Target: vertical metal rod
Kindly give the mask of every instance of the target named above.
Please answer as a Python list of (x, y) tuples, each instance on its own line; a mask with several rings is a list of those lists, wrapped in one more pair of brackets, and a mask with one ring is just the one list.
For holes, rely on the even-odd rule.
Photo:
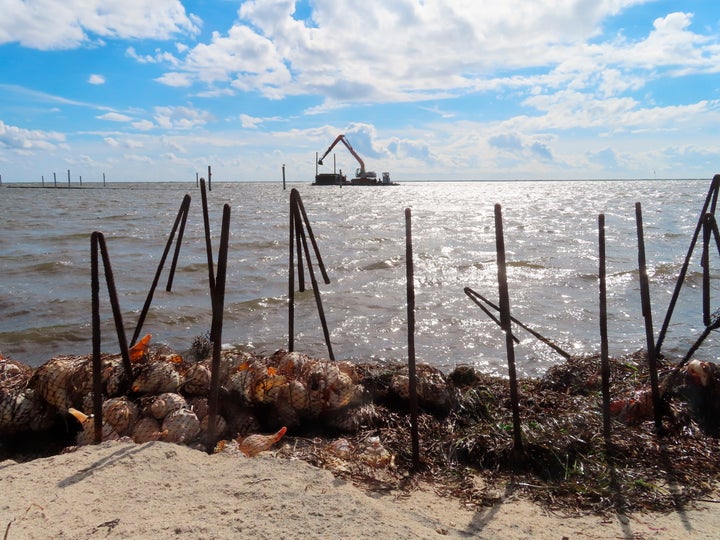
[[(315, 275), (310, 257), (310, 253), (308, 243), (303, 228), (300, 229), (303, 249), (305, 254), (305, 258), (318, 311), (330, 360), (335, 360), (333, 352), (328, 328), (325, 316), (318, 284)], [(293, 210), (295, 214), (294, 219), (297, 224), (301, 221), (300, 211), (298, 205), (294, 205)]]
[(294, 347), (294, 313), (295, 305), (294, 292), (295, 284), (294, 280), (295, 274), (294, 262), (295, 242), (295, 229), (293, 205), (293, 196), (291, 191), (289, 210), (289, 240), (288, 284), (288, 351), (293, 353)]
[(514, 451), (517, 455), (523, 451), (522, 438), (519, 411), (519, 400), (513, 341), (512, 339), (510, 305), (507, 275), (501, 205), (495, 204), (495, 223), (499, 294), (500, 319), (506, 336), (506, 347), (509, 373), (510, 391), (513, 421)]
[(101, 372), (102, 368), (101, 361), (101, 332), (99, 308), (99, 276), (98, 253), (98, 232), (91, 233), (91, 292), (92, 314), (92, 354), (93, 376), (93, 403), (94, 425), (94, 439), (96, 444), (102, 442), (102, 383)]
[(103, 262), (105, 276), (114, 319), (115, 325), (125, 373), (129, 381), (132, 377), (132, 366), (130, 360), (128, 346), (123, 323), (122, 314), (120, 308), (112, 269), (103, 233), (98, 232), (97, 237)]
[(646, 260), (641, 205), (638, 201), (635, 206), (636, 212), (637, 235), (638, 239), (638, 259), (642, 309), (645, 324), (648, 362), (650, 377), (656, 431), (658, 436), (662, 435), (662, 423), (660, 407), (660, 400), (657, 369), (657, 359), (653, 329), (648, 274), (647, 276)]
[(702, 248), (701, 265), (703, 269), (702, 282), (702, 299), (703, 323), (706, 327), (711, 325), (710, 290), (710, 275), (709, 252), (710, 243), (712, 231), (713, 215), (708, 212), (703, 218), (703, 241)]
[(182, 242), (184, 236), (184, 232), (189, 212), (189, 207), (191, 199), (187, 193), (184, 198), (179, 212), (182, 216), (179, 229), (173, 258), (170, 269), (166, 286), (166, 291), (169, 292), (171, 291), (180, 251)]
[(303, 224), (297, 212), (298, 207), (297, 202), (297, 197), (292, 200), (292, 210), (295, 216), (293, 220), (295, 228), (295, 238), (296, 246), (297, 264), (298, 292), (303, 292), (306, 290), (305, 283), (305, 274), (303, 261), (303, 257), (302, 239), (304, 235), (303, 228)]
[(415, 306), (414, 271), (411, 218), (411, 209), (406, 207), (405, 212), (406, 248), (406, 285), (408, 332), (407, 336), (408, 346), (408, 362), (411, 426), (412, 457), (413, 469), (418, 469), (420, 465), (418, 422), (418, 409), (415, 340)]
[(720, 188), (720, 174), (716, 174), (712, 181), (702, 209), (682, 267), (680, 272), (665, 317), (655, 345), (656, 352), (660, 352), (678, 297), (687, 272), (690, 260), (702, 226), (703, 217), (706, 213), (710, 205), (711, 207), (711, 212), (714, 213)]
[(214, 292), (213, 311), (213, 326), (215, 333), (213, 344), (213, 354), (211, 368), (211, 379), (208, 415), (208, 434), (209, 444), (214, 446), (215, 442), (219, 398), (220, 378), (219, 374), (220, 368), (224, 303), (227, 265), (231, 208), (229, 204), (224, 204), (221, 235), (218, 257), (216, 284)]
[(603, 409), (603, 430), (606, 448), (609, 448), (611, 441), (610, 393), (610, 375), (609, 354), (607, 320), (607, 299), (606, 276), (606, 252), (605, 229), (605, 218), (604, 214), (599, 214), (598, 219), (599, 241), (599, 315), (601, 346), (601, 366)]
[(182, 202), (168, 238), (162, 255), (160, 260), (152, 283), (136, 326), (130, 344), (134, 345), (140, 333), (151, 304), (158, 282), (179, 224), (189, 201), (189, 195), (186, 195)]

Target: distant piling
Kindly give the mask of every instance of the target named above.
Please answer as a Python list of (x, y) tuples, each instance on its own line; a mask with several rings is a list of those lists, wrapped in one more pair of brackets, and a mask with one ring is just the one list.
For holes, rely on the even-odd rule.
[(67, 171), (68, 188), (70, 187), (71, 183), (71, 172), (69, 168)]
[[(44, 175), (42, 175), (41, 178), (41, 183), (44, 188), (45, 183), (44, 185)], [(1, 183), (1, 178), (0, 180), (0, 185)]]
[(283, 164), (282, 167), (282, 174), (283, 190), (286, 190), (286, 181), (285, 168), (285, 164)]
[(211, 167), (212, 166), (208, 165), (208, 191), (211, 191), (212, 189), (211, 178), (212, 176)]
[(54, 186), (55, 187), (57, 187), (57, 179), (56, 174), (57, 173), (53, 172)]
[(103, 173), (103, 187), (107, 186), (106, 185), (106, 179), (104, 171)]

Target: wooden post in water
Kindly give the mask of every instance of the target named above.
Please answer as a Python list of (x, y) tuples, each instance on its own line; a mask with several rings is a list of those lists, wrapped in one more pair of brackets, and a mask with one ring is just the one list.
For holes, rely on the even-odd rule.
[[(43, 188), (44, 186), (44, 175), (42, 175), (41, 177), (41, 181)], [(1, 180), (0, 183), (1, 185)]]
[(598, 218), (599, 240), (599, 315), (601, 342), (601, 366), (602, 388), (603, 418), (603, 430), (606, 448), (610, 449), (611, 439), (610, 398), (609, 388), (610, 386), (610, 374), (607, 325), (607, 305), (606, 282), (605, 219), (604, 214), (599, 214)]
[(106, 185), (106, 181), (105, 174), (103, 171), (103, 187), (107, 186)]
[(57, 183), (56, 172), (53, 172), (54, 183), (54, 187), (57, 187)]
[(196, 172), (196, 187), (199, 187), (199, 174), (200, 173)]
[(211, 183), (211, 178), (212, 174), (211, 171), (211, 167), (212, 166), (208, 165), (208, 191), (210, 191), (212, 190)]
[(68, 187), (70, 187), (71, 177), (70, 169), (67, 170)]
[(283, 190), (286, 190), (286, 183), (285, 168), (285, 164), (283, 164), (282, 167), (282, 176), (283, 186)]
[(407, 304), (408, 332), (407, 338), (408, 342), (408, 362), (409, 390), (411, 421), (411, 436), (413, 469), (418, 470), (420, 465), (419, 448), (418, 419), (417, 384), (415, 346), (415, 306), (414, 273), (411, 221), (411, 209), (406, 207), (405, 212), (406, 236), (406, 288)]
[(662, 436), (662, 423), (660, 407), (660, 399), (658, 383), (657, 364), (657, 358), (653, 328), (648, 276), (647, 272), (643, 228), (641, 205), (638, 201), (635, 206), (636, 212), (636, 220), (638, 244), (638, 258), (642, 311), (645, 323), (648, 362), (654, 413), (654, 417), (656, 430), (658, 436)]
[(82, 177), (80, 174), (79, 179), (79, 183), (82, 188)]
[(518, 386), (516, 371), (510, 308), (505, 251), (501, 205), (495, 204), (495, 213), (496, 245), (497, 257), (500, 315), (501, 324), (506, 336), (506, 347), (508, 364), (513, 424), (514, 446), (513, 451), (517, 459), (524, 454), (520, 422)]

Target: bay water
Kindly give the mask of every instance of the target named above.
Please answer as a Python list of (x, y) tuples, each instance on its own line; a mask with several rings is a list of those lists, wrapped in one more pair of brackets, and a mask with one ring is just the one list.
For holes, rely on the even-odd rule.
[[(396, 186), (355, 186), (337, 187), (259, 182), (215, 183), (207, 194), (213, 253), (217, 257), (223, 205), (231, 205), (231, 222), (222, 343), (268, 354), (288, 345), (288, 238), (290, 189), (299, 190), (331, 282), (324, 285), (314, 264), (335, 358), (357, 361), (404, 361), (407, 357), (405, 208), (411, 208), (416, 305), (416, 351), (418, 360), (448, 371), (459, 365), (471, 365), (487, 373), (506, 373), (505, 339), (501, 329), (462, 292), (467, 286), (498, 304), (495, 205), (501, 205), (512, 316), (574, 355), (600, 351), (598, 300), (598, 214), (605, 214), (606, 234), (609, 344), (612, 356), (645, 348), (645, 327), (641, 308), (635, 204), (640, 202), (655, 335), (660, 329), (711, 184), (707, 180), (440, 182), (404, 182)], [(90, 235), (97, 230), (105, 236), (128, 340), (132, 334), (184, 195), (192, 198), (171, 293), (164, 291), (173, 251), (166, 263), (142, 332), (179, 351), (187, 350), (195, 337), (208, 332), (212, 318), (200, 190), (194, 183), (120, 183), (86, 184), (76, 189), (5, 184), (0, 190), (0, 354), (36, 366), (59, 354), (91, 353)], [(689, 269), (661, 352), (672, 359), (681, 358), (703, 330), (701, 237), (692, 255)], [(295, 350), (326, 358), (327, 353), (314, 296), (309, 289), (295, 296)], [(514, 327), (520, 342), (514, 349), (520, 376), (538, 376), (563, 358), (526, 331)], [(119, 350), (101, 264), (102, 350), (109, 353)], [(712, 310), (720, 303), (720, 257), (714, 243), (710, 258)], [(712, 360), (718, 357), (718, 338), (711, 333), (695, 357)]]

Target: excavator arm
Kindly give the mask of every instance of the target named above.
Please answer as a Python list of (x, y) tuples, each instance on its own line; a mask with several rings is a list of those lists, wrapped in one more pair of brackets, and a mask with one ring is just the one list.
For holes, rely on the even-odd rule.
[(323, 160), (332, 150), (336, 146), (338, 142), (342, 142), (353, 156), (358, 162), (360, 166), (360, 168), (358, 176), (363, 176), (365, 173), (365, 165), (363, 161), (360, 157), (355, 151), (347, 140), (344, 134), (339, 134), (333, 142), (319, 159), (317, 164), (321, 165), (323, 164)]

